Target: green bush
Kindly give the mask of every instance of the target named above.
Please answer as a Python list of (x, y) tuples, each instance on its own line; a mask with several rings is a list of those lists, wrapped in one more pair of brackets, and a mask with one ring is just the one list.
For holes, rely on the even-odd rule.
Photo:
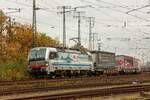
[(8, 62), (1, 65), (0, 66), (0, 80), (19, 80), (27, 78), (28, 74), (27, 76), (26, 66), (27, 68), (27, 61), (23, 59), (19, 59), (18, 61), (8, 61)]

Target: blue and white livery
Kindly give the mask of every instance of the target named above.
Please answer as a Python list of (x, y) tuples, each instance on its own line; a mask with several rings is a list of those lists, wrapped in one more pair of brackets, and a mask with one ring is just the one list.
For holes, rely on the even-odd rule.
[(91, 55), (88, 53), (81, 53), (80, 51), (72, 50), (63, 50), (65, 51), (56, 48), (46, 47), (38, 47), (30, 50), (30, 52), (28, 56), (28, 63), (29, 61), (28, 67), (28, 71), (32, 74), (44, 74), (55, 75), (53, 74), (59, 75), (78, 74), (89, 73), (93, 71), (93, 65)]

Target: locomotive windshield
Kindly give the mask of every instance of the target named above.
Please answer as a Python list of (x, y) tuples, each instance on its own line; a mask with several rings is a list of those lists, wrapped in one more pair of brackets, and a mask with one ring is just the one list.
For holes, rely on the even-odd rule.
[(29, 55), (29, 61), (42, 60), (44, 60), (45, 59), (46, 49), (41, 49), (37, 50), (32, 50)]
[(50, 52), (49, 56), (49, 60), (50, 59), (58, 58), (58, 56), (57, 52)]

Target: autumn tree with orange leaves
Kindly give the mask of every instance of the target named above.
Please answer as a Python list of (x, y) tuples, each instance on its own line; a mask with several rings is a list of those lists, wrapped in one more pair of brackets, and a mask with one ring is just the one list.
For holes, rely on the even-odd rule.
[[(8, 60), (17, 60), (21, 57), (27, 57), (27, 52), (28, 54), (29, 49), (31, 49), (32, 35), (32, 29), (31, 25), (24, 25), (19, 23), (13, 22), (11, 24), (11, 28), (8, 21), (8, 17), (3, 14), (5, 13), (1, 12), (0, 13), (0, 45), (0, 52), (1, 56), (0, 61), (2, 61), (4, 62)], [(36, 33), (36, 46), (58, 46), (59, 44), (59, 42), (53, 39), (45, 34), (40, 33)]]
[[(1, 76), (6, 76), (6, 79), (9, 75), (11, 78), (9, 79), (14, 78), (11, 76), (15, 75), (16, 76), (17, 74), (20, 78), (21, 74), (19, 73), (19, 75), (16, 73), (21, 71), (23, 70), (19, 68), (21, 68), (23, 65), (25, 70), (26, 64), (23, 62), (26, 62), (28, 52), (31, 48), (32, 38), (32, 29), (31, 25), (23, 24), (22, 24), (15, 22), (10, 23), (9, 20), (10, 17), (7, 17), (0, 9), (0, 68), (4, 68), (0, 70), (2, 70), (2, 73), (0, 71), (0, 78), (1, 80)], [(52, 46), (54, 47), (59, 45), (59, 41), (55, 40), (43, 33), (36, 32), (36, 46)], [(6, 69), (6, 71), (3, 71), (3, 69)], [(3, 74), (1, 73), (5, 74), (6, 75), (1, 75)], [(18, 65), (18, 69), (16, 69), (17, 67)], [(13, 74), (10, 74), (11, 73)]]

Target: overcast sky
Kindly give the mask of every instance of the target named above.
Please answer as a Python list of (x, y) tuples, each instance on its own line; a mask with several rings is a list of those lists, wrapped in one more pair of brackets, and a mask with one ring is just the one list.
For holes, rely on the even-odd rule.
[[(59, 7), (57, 6), (69, 6), (73, 7), (91, 5), (91, 7), (81, 8), (77, 10), (81, 11), (85, 11), (85, 12), (84, 16), (89, 17), (95, 17), (95, 21), (94, 28), (92, 28), (92, 32), (98, 34), (97, 38), (102, 41), (98, 41), (103, 44), (101, 45), (101, 49), (105, 51), (115, 52), (118, 54), (122, 54), (131, 55), (137, 57), (138, 57), (142, 60), (147, 60), (147, 58), (150, 59), (150, 40), (144, 38), (149, 38), (150, 36), (150, 9), (149, 4), (149, 0), (35, 0), (37, 1), (36, 6), (42, 8), (42, 9), (37, 11), (37, 27), (38, 31), (45, 33), (53, 38), (56, 38), (62, 41), (62, 15), (57, 13), (58, 12), (62, 10), (57, 8)], [(12, 16), (10, 17), (15, 18), (15, 21), (23, 23), (31, 24), (32, 22), (32, 0), (0, 0), (0, 9), (1, 9), (5, 12), (7, 16)], [(73, 18), (73, 14), (72, 13), (68, 13), (66, 17), (66, 21), (67, 45), (71, 46), (74, 45), (74, 41), (69, 40), (70, 38), (77, 37), (77, 19)], [(82, 46), (83, 45), (88, 48), (88, 37), (89, 33), (88, 30), (89, 24), (87, 20), (88, 19), (82, 18), (81, 25)], [(13, 11), (7, 8), (21, 8), (21, 12), (19, 13), (6, 13)], [(142, 8), (137, 10), (133, 10), (133, 9)], [(97, 45), (95, 45), (95, 49), (97, 49)], [(53, 27), (55, 28), (50, 28)]]

